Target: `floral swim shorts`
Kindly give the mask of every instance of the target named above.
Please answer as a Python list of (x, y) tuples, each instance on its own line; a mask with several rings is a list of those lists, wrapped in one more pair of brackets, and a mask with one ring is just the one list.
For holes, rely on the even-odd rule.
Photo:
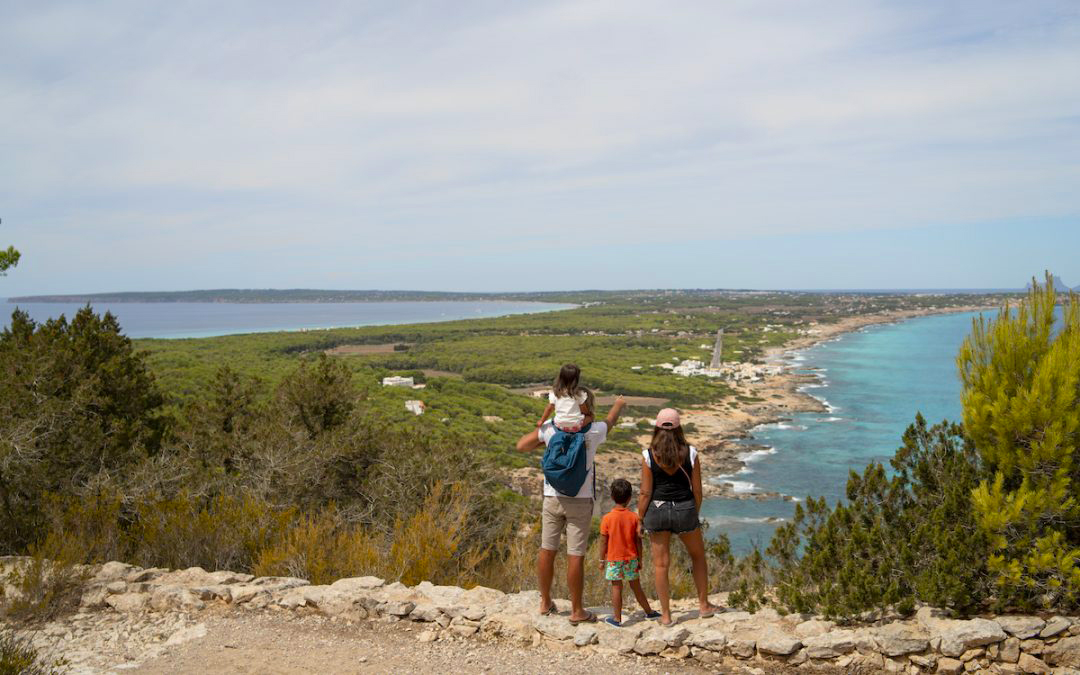
[(639, 559), (634, 559), (625, 561), (607, 561), (605, 572), (605, 579), (609, 581), (625, 580), (630, 582), (639, 578)]

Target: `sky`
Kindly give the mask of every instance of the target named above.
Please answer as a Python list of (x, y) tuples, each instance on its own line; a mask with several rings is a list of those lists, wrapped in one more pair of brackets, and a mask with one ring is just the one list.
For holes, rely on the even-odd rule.
[(0, 283), (0, 295), (244, 287), (490, 291), (643, 288), (1008, 288), (1050, 269), (1071, 285), (1080, 284), (1080, 4), (1075, 1), (706, 1), (576, 0), (572, 2), (105, 2), (0, 2), (0, 248), (14, 243), (24, 258)]

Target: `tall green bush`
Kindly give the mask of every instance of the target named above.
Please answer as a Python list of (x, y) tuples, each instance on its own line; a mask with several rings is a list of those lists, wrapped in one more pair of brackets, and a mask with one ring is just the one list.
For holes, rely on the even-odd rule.
[(975, 444), (990, 474), (973, 491), (975, 511), (980, 528), (990, 537), (992, 552), (988, 565), (995, 579), (999, 605), (1075, 606), (1080, 598), (1080, 458), (1076, 455), (1080, 442), (1080, 304), (1075, 293), (1064, 306), (1060, 324), (1055, 319), (1057, 298), (1050, 275), (1044, 287), (1034, 283), (1028, 295), (1015, 310), (1006, 305), (994, 320), (975, 320), (971, 336), (964, 343), (958, 359), (963, 384), (963, 418), (966, 432)]
[(963, 438), (959, 426), (946, 422), (929, 428), (920, 414), (904, 434), (903, 444), (891, 461), (891, 477), (880, 463), (870, 464), (861, 475), (852, 472), (847, 485), (847, 501), (830, 509), (824, 498), (807, 500), (806, 508), (798, 504), (793, 522), (780, 526), (767, 551), (778, 563), (775, 592), (778, 600), (792, 611), (818, 611), (830, 616), (850, 617), (871, 609), (910, 611), (917, 601), (969, 611), (985, 599), (987, 590), (985, 568), (987, 541), (975, 522), (970, 495), (981, 475), (976, 450)]

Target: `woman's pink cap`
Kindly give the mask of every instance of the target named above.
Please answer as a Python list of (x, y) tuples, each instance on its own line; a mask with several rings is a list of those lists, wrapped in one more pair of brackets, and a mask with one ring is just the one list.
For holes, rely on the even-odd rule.
[(675, 409), (669, 408), (665, 408), (658, 413), (656, 419), (655, 426), (662, 428), (675, 428), (680, 426), (680, 419), (679, 414)]

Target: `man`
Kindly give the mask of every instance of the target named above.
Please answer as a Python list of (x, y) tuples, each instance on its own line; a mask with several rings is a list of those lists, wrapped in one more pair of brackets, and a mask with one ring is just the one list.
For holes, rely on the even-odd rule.
[[(551, 595), (555, 560), (563, 532), (567, 534), (567, 580), (572, 607), (570, 618), (572, 624), (595, 621), (597, 617), (583, 607), (584, 562), (592, 520), (594, 493), (594, 460), (597, 447), (605, 441), (608, 432), (615, 424), (626, 403), (620, 395), (604, 421), (594, 422), (585, 436), (587, 471), (585, 481), (578, 493), (573, 497), (561, 495), (545, 480), (542, 514), (542, 541), (537, 564), (538, 581), (541, 598), (540, 614), (552, 614), (556, 610)], [(554, 425), (548, 421), (542, 427), (523, 436), (517, 443), (517, 449), (522, 452), (530, 452), (550, 442), (555, 433)], [(595, 410), (590, 392), (589, 408)]]

